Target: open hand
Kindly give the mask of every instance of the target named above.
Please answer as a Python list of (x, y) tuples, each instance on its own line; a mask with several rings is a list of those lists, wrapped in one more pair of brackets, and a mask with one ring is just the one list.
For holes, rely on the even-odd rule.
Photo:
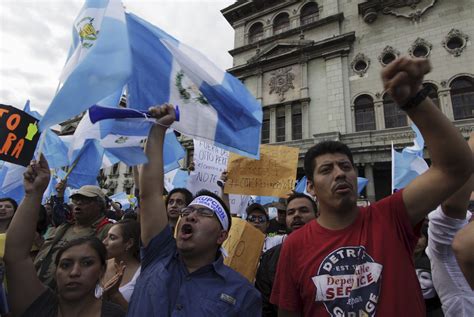
[(120, 264), (115, 263), (114, 265), (115, 265), (116, 274), (104, 284), (103, 289), (103, 297), (108, 298), (119, 291), (120, 286), (126, 267), (123, 262), (118, 263)]
[(417, 58), (401, 57), (388, 64), (382, 72), (382, 77), (384, 88), (399, 106), (405, 105), (422, 87), (422, 82), (425, 74), (431, 71), (431, 66), (429, 60), (424, 58)]

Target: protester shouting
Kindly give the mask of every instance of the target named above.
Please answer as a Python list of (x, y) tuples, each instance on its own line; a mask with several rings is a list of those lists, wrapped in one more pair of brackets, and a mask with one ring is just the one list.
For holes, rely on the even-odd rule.
[(304, 165), (308, 181), (307, 189), (310, 194), (317, 197), (320, 213), (318, 218), (287, 238), (282, 248), (274, 287), (270, 301), (279, 307), (280, 316), (340, 316), (344, 315), (393, 316), (425, 316), (425, 306), (415, 271), (412, 256), (419, 234), (419, 226), (427, 214), (464, 184), (471, 174), (474, 164), (470, 149), (460, 133), (427, 96), (428, 91), (422, 88), (423, 76), (431, 70), (428, 59), (401, 57), (386, 66), (382, 73), (384, 88), (421, 131), (430, 153), (432, 164), (428, 171), (418, 177), (405, 188), (386, 198), (367, 207), (357, 208), (357, 177), (351, 151), (343, 143), (335, 141), (324, 141), (309, 149), (305, 156)]
[(140, 173), (140, 217), (142, 249), (142, 262), (141, 273), (137, 281), (129, 306), (128, 316), (169, 316), (173, 315), (188, 316), (259, 316), (261, 312), (261, 300), (258, 291), (252, 287), (244, 277), (223, 264), (220, 248), (227, 237), (231, 224), (230, 212), (219, 197), (209, 192), (203, 195), (199, 195), (185, 208), (180, 211), (181, 219), (177, 226), (177, 239), (173, 238), (168, 222), (166, 208), (162, 195), (164, 184), (163, 161), (163, 145), (166, 128), (175, 120), (174, 108), (170, 105), (165, 105), (158, 108), (150, 108), (151, 114), (156, 117), (161, 117), (151, 129), (145, 151), (148, 157), (148, 163), (144, 164)]
[(9, 302), (14, 316), (32, 316), (36, 317), (63, 316), (124, 316), (124, 311), (117, 305), (95, 298), (95, 287), (105, 272), (106, 266), (106, 250), (101, 241), (94, 237), (88, 237), (69, 241), (59, 248), (55, 260), (55, 292), (42, 283), (36, 274), (34, 266), (29, 254), (34, 237), (39, 210), (43, 194), (49, 183), (50, 171), (46, 161), (42, 155), (38, 163), (33, 161), (24, 174), (24, 183), (25, 195), (12, 221), (6, 241), (5, 260), (7, 274)]

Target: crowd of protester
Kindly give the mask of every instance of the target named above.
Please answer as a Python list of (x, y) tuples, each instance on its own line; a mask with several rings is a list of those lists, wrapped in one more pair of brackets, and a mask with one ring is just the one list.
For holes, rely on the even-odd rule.
[[(150, 108), (151, 116), (158, 118), (149, 135), (145, 148), (149, 162), (134, 170), (139, 205), (127, 210), (106, 196), (101, 188), (89, 184), (72, 193), (69, 201), (63, 201), (67, 178), (56, 185), (57, 193), (42, 204), (43, 195), (49, 183), (50, 170), (44, 157), (32, 162), (24, 174), (25, 196), (19, 205), (12, 198), (0, 198), (0, 255), (3, 260), (0, 271), (4, 287), (0, 296), (2, 316), (338, 316), (474, 316), (474, 222), (470, 222), (469, 201), (474, 188), (474, 132), (468, 143), (420, 88), (424, 75), (430, 71), (429, 63), (422, 59), (399, 58), (384, 69), (382, 76), (384, 87), (418, 127), (425, 138), (432, 162), (430, 169), (403, 189), (366, 207), (357, 207), (357, 175), (350, 149), (339, 141), (323, 141), (308, 150), (304, 160), (308, 194), (292, 193), (286, 199), (266, 206), (254, 202), (245, 209), (246, 221), (265, 236), (255, 277), (251, 282), (224, 263), (223, 243), (228, 237), (233, 223), (227, 195), (217, 195), (204, 189), (193, 196), (186, 188), (175, 188), (164, 196), (163, 145), (166, 128), (175, 120), (173, 106), (165, 105)], [(277, 209), (276, 218), (270, 219), (269, 208)], [(219, 184), (224, 187), (227, 176), (224, 172)]]

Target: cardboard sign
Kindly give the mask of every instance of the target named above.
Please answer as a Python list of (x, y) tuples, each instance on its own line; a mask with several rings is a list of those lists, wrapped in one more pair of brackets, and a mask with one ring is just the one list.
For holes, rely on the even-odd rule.
[(33, 157), (40, 134), (37, 125), (38, 120), (30, 115), (22, 111), (11, 106), (0, 104), (0, 160), (8, 161), (9, 162), (20, 165), (27, 166)]
[(191, 191), (194, 194), (202, 189), (206, 189), (218, 195), (220, 195), (221, 190), (216, 181), (219, 180), (222, 173), (227, 167), (229, 152), (213, 145), (199, 140), (194, 140), (194, 151), (193, 158), (195, 169), (190, 175), (188, 180), (187, 189)]
[(286, 197), (294, 188), (296, 176), (299, 149), (297, 148), (283, 146), (261, 145), (260, 150), (260, 160), (255, 160), (232, 153), (229, 155), (228, 174), (228, 180), (225, 187), (226, 193), (265, 196)]
[(238, 272), (248, 279), (250, 283), (254, 283), (257, 268), (262, 251), (265, 238), (264, 234), (244, 220), (234, 217), (232, 220), (232, 225), (228, 237), (223, 245), (229, 256), (224, 258), (224, 264), (225, 264)]

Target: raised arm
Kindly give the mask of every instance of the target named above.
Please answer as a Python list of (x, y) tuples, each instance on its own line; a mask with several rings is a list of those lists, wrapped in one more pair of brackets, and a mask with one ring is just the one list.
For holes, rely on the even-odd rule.
[[(418, 177), (405, 188), (403, 194), (403, 199), (412, 224), (416, 224), (463, 185), (471, 174), (474, 166), (473, 157), (467, 144), (460, 133), (427, 96), (422, 102), (415, 106), (405, 110), (410, 118), (420, 130), (424, 138), (431, 157), (432, 164), (428, 171)], [(399, 106), (404, 106), (420, 92), (424, 75), (429, 72), (431, 68), (428, 60), (420, 58), (410, 58), (402, 57), (389, 64), (382, 73), (382, 78), (385, 88)]]
[(24, 174), (24, 182), (25, 196), (17, 210), (8, 229), (5, 247), (5, 254), (4, 258), (8, 283), (9, 302), (11, 306), (11, 310), (14, 316), (21, 316), (24, 311), (37, 299), (46, 288), (39, 280), (36, 273), (33, 262), (30, 256), (30, 251), (35, 235), (38, 216), (43, 194), (49, 184), (50, 172), (47, 162), (42, 155), (39, 163), (34, 162), (29, 166)]
[(152, 238), (159, 234), (168, 224), (168, 220), (166, 211), (166, 207), (163, 199), (164, 183), (163, 156), (163, 147), (166, 130), (166, 126), (169, 126), (175, 119), (175, 113), (172, 105), (162, 105), (164, 106), (150, 108), (151, 114), (158, 118), (157, 123), (151, 129), (145, 148), (145, 152), (148, 158), (148, 163), (144, 164), (139, 172), (140, 204), (140, 216), (141, 236), (142, 244), (146, 247)]
[[(442, 203), (442, 209), (445, 215), (452, 218), (465, 219), (466, 217), (466, 212), (468, 207), (471, 194), (474, 190), (474, 173), (468, 180), (456, 193), (452, 195)], [(472, 155), (474, 155), (474, 132), (471, 132), (470, 137), (468, 143), (471, 149)]]

